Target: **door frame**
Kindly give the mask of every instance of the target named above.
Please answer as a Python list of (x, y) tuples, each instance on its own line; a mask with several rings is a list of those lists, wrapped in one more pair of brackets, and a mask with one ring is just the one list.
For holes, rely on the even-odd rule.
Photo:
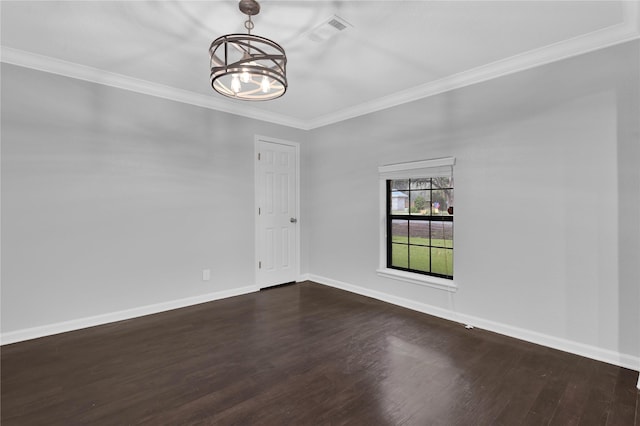
[(263, 142), (284, 145), (295, 148), (296, 168), (295, 192), (296, 200), (295, 207), (296, 211), (297, 225), (295, 241), (296, 246), (294, 254), (296, 260), (295, 271), (295, 279), (297, 283), (300, 279), (301, 261), (301, 232), (302, 222), (300, 212), (300, 144), (296, 142), (255, 134), (254, 137), (254, 285), (256, 290), (260, 290), (261, 285), (258, 281), (260, 255), (259, 248), (259, 217), (258, 213), (259, 205), (259, 189), (261, 184), (258, 171), (259, 165), (258, 155), (259, 153), (259, 142)]

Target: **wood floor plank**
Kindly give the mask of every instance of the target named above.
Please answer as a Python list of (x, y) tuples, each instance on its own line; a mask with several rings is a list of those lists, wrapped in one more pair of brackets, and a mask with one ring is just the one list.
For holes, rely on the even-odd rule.
[(566, 372), (565, 386), (562, 395), (558, 398), (558, 403), (549, 424), (551, 426), (574, 426), (579, 424), (583, 409), (586, 405), (590, 392), (590, 388), (589, 384), (595, 367), (598, 362), (589, 359), (577, 356), (567, 357), (568, 364)]
[(1, 347), (1, 425), (172, 425), (195, 424), (238, 425), (447, 425), (547, 424), (558, 425), (637, 425), (639, 392), (634, 388), (638, 373), (477, 329), (467, 330), (461, 325), (311, 282), (306, 282), (153, 315)]
[(610, 412), (610, 406), (614, 396), (614, 392), (617, 380), (618, 369), (611, 368), (605, 364), (597, 364), (594, 368), (594, 373), (589, 384), (590, 391), (581, 416), (581, 422), (585, 422), (587, 419), (595, 425), (606, 425)]
[(636, 419), (636, 401), (639, 393), (634, 386), (636, 382), (631, 371), (624, 369), (619, 369), (616, 384), (614, 390), (613, 399), (610, 405), (607, 421), (607, 426), (629, 425), (633, 424)]

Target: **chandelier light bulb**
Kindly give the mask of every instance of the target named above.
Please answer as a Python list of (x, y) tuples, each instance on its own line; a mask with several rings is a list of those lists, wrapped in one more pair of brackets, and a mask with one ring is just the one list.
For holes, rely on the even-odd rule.
[[(242, 67), (242, 72), (240, 76), (240, 79), (242, 83), (249, 83), (250, 79), (251, 81), (251, 76), (248, 69), (246, 67)], [(248, 62), (247, 65), (255, 65), (251, 62)]]
[[(243, 67), (242, 72), (240, 76), (240, 81), (243, 83), (248, 83), (252, 80), (252, 75), (250, 71), (247, 67)], [(254, 61), (250, 61), (245, 63), (245, 65), (250, 66), (255, 66), (257, 65)], [(249, 54), (245, 54), (242, 59), (250, 59), (250, 55)]]
[(271, 85), (267, 76), (263, 76), (262, 78), (261, 85), (261, 89), (263, 93), (269, 93), (269, 92), (271, 89)]
[(249, 83), (251, 77), (249, 73), (245, 67), (240, 77), (240, 79), (242, 83)]
[(232, 80), (231, 85), (231, 89), (232, 89), (234, 93), (236, 93), (240, 92), (241, 88), (241, 84), (237, 74), (234, 74)]

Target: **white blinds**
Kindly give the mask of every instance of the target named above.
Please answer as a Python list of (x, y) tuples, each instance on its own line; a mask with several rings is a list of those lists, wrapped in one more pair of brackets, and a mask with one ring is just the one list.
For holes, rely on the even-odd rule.
[(380, 178), (385, 180), (392, 179), (418, 178), (439, 177), (443, 176), (452, 177), (453, 173), (453, 166), (455, 163), (455, 157), (445, 157), (441, 158), (403, 163), (379, 166), (379, 172)]

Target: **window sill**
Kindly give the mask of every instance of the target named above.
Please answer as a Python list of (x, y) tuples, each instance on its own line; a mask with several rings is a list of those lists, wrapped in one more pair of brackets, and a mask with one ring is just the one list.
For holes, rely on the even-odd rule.
[(453, 281), (437, 277), (430, 276), (408, 272), (387, 268), (377, 269), (377, 275), (383, 277), (402, 281), (451, 292), (457, 292), (457, 287)]

